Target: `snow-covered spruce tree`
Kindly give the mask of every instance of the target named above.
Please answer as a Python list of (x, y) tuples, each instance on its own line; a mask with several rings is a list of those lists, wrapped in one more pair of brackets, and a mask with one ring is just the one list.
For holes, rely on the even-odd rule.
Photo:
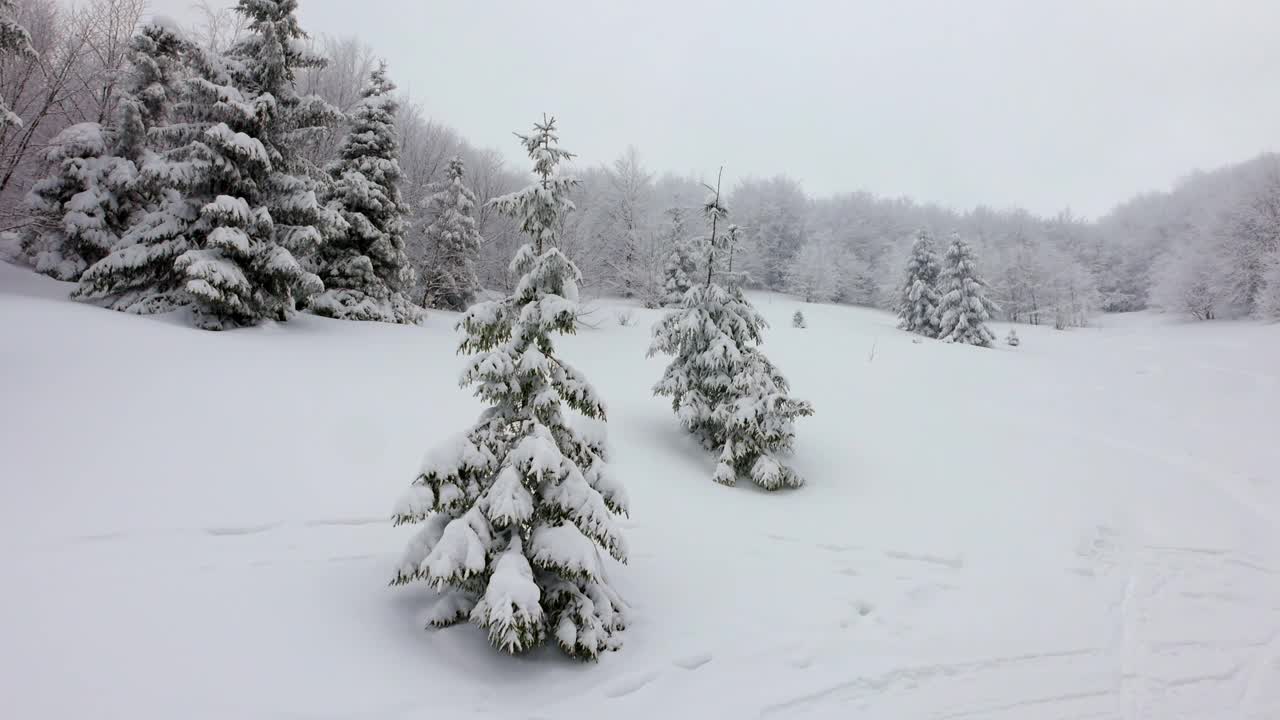
[(926, 230), (920, 229), (914, 241), (899, 295), (897, 312), (901, 329), (931, 337), (937, 337), (940, 319), (937, 310), (941, 296), (938, 286), (940, 278), (940, 266), (931, 236)]
[(473, 215), (476, 203), (475, 193), (464, 183), (465, 165), (459, 156), (449, 162), (444, 179), (433, 187), (428, 200), (428, 215), (432, 220), (426, 231), (427, 265), (423, 270), (425, 288), (424, 305), (440, 309), (458, 311), (465, 310), (475, 299), (480, 290), (476, 267), (482, 241)]
[(395, 121), (398, 103), (392, 94), (396, 87), (387, 77), (385, 62), (379, 64), (371, 73), (361, 99), (351, 115), (351, 128), (341, 145), (339, 158), (328, 171), (333, 180), (331, 205), (343, 218), (345, 227), (328, 238), (317, 253), (318, 273), (326, 289), (311, 301), (310, 310), (320, 315), (343, 319), (416, 324), (423, 314), (405, 294), (413, 286), (414, 272), (404, 248), (408, 209), (401, 199), (399, 184), (402, 176), (398, 158), (399, 152)]
[[(497, 210), (513, 218), (532, 241), (517, 251), (511, 270), (521, 278), (510, 297), (472, 306), (457, 325), (464, 335), (458, 351), (472, 354), (461, 380), (490, 406), (463, 436), (429, 453), (418, 477), (393, 514), (396, 524), (425, 523), (407, 549), (392, 584), (424, 579), (444, 593), (429, 613), (430, 625), (443, 626), (467, 620), (485, 629), (493, 646), (513, 654), (539, 646), (550, 633), (568, 655), (587, 660), (619, 645), (625, 607), (609, 583), (601, 548), (618, 561), (626, 561), (626, 546), (612, 515), (626, 512), (627, 495), (605, 466), (604, 404), (583, 375), (555, 355), (551, 333), (574, 333), (576, 324), (578, 269), (555, 246), (562, 216), (574, 207), (567, 196), (575, 181), (556, 172), (557, 164), (572, 155), (557, 146), (554, 119), (544, 119), (529, 136), (520, 136), (540, 180), (526, 189), (491, 201)], [(570, 409), (586, 418), (572, 418)]]
[(111, 259), (118, 280), (102, 292), (122, 295), (115, 307), (143, 312), (159, 311), (177, 304), (191, 305), (196, 325), (210, 330), (249, 325), (268, 319), (287, 320), (300, 303), (324, 288), (318, 277), (302, 267), (298, 258), (317, 248), (325, 230), (341, 229), (341, 217), (320, 205), (300, 152), (303, 138), (338, 121), (338, 112), (318, 98), (298, 96), (292, 84), (296, 70), (324, 62), (302, 49), (303, 32), (295, 21), (296, 0), (240, 0), (236, 8), (247, 20), (247, 34), (224, 55), (191, 50), (192, 77), (183, 80), (173, 123), (162, 130), (169, 149), (143, 169), (144, 181), (166, 189), (159, 205), (130, 231), (131, 237)]
[[(15, 0), (0, 0), (0, 59), (14, 55), (33, 57), (37, 55), (31, 44), (31, 39), (27, 30), (14, 19)], [(8, 106), (0, 97), (0, 128), (7, 127), (22, 127), (22, 120)]]
[(1011, 328), (1006, 337), (1006, 344), (1012, 347), (1016, 347), (1020, 345), (1020, 340), (1015, 329)]
[[(155, 257), (148, 254), (139, 234), (146, 225), (147, 215), (168, 201), (168, 189), (147, 171), (150, 165), (161, 161), (157, 151), (165, 149), (161, 137), (175, 101), (179, 98), (187, 47), (179, 32), (166, 25), (153, 23), (145, 26), (130, 41), (129, 66), (121, 84), (121, 93), (112, 130), (112, 153), (117, 157), (132, 162), (138, 173), (126, 187), (115, 188), (119, 198), (129, 206), (127, 213), (121, 213), (121, 220), (129, 223), (107, 256), (84, 271), (73, 298), (106, 300), (109, 307), (122, 310), (139, 310), (137, 288), (150, 286), (154, 273)], [(173, 258), (168, 256), (165, 260), (171, 267)], [(171, 306), (161, 302), (160, 311)]]
[(664, 305), (679, 306), (684, 296), (694, 283), (697, 272), (697, 262), (691, 240), (687, 237), (682, 208), (674, 207), (667, 211), (671, 224), (667, 239), (669, 254), (664, 270)]
[(742, 475), (768, 490), (800, 486), (804, 480), (778, 457), (791, 449), (794, 438), (794, 418), (813, 414), (811, 404), (789, 397), (787, 381), (758, 348), (766, 323), (735, 283), (727, 288), (715, 282), (717, 248), (729, 240), (717, 236), (719, 223), (727, 217), (717, 186), (703, 208), (710, 225), (706, 281), (686, 292), (680, 308), (669, 313), (654, 329), (649, 355), (660, 353), (674, 356), (654, 390), (655, 395), (672, 397), (672, 407), (681, 424), (719, 457), (712, 479), (721, 484), (734, 485)]
[(986, 296), (986, 284), (979, 278), (971, 248), (957, 234), (953, 234), (944, 258), (939, 284), (941, 295), (938, 307), (938, 337), (949, 342), (956, 342), (988, 347), (994, 342), (994, 336), (985, 323), (998, 308)]

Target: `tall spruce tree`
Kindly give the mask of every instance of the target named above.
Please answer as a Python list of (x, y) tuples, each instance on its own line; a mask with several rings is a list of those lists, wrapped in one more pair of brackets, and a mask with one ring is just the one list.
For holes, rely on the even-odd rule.
[(674, 207), (666, 211), (671, 220), (667, 240), (669, 255), (664, 270), (664, 305), (677, 306), (681, 304), (685, 294), (693, 286), (697, 273), (697, 261), (691, 241), (687, 236), (682, 208)]
[(247, 21), (247, 34), (224, 55), (191, 50), (192, 75), (181, 82), (181, 97), (174, 109), (175, 121), (162, 132), (169, 149), (143, 169), (144, 181), (166, 189), (157, 207), (129, 232), (136, 237), (113, 262), (117, 279), (99, 293), (123, 295), (122, 301), (135, 311), (150, 312), (180, 304), (191, 305), (196, 326), (214, 330), (252, 324), (268, 319), (287, 320), (301, 303), (324, 288), (317, 276), (303, 268), (298, 258), (317, 249), (327, 231), (343, 228), (341, 218), (320, 205), (301, 150), (305, 140), (341, 119), (338, 112), (319, 98), (298, 96), (293, 83), (297, 69), (322, 65), (324, 60), (307, 52), (300, 41), (306, 37), (295, 19), (297, 0), (240, 0), (236, 9)]
[(414, 272), (404, 248), (408, 209), (401, 198), (399, 183), (402, 177), (395, 120), (399, 104), (392, 94), (396, 86), (387, 78), (385, 62), (375, 67), (351, 117), (351, 127), (341, 146), (339, 160), (328, 170), (333, 180), (332, 203), (343, 219), (345, 227), (327, 240), (318, 252), (319, 274), (326, 289), (310, 303), (316, 314), (337, 318), (415, 324), (423, 314), (405, 294), (413, 286)]
[[(31, 39), (27, 30), (14, 19), (15, 4), (14, 0), (0, 0), (0, 58), (15, 55), (30, 57), (35, 57), (36, 53), (31, 44)], [(21, 127), (23, 123), (20, 117), (13, 112), (0, 97), (0, 127)]]
[(610, 585), (599, 546), (621, 563), (626, 561), (626, 546), (612, 515), (626, 512), (627, 495), (605, 466), (604, 403), (582, 374), (555, 355), (551, 334), (576, 332), (578, 269), (555, 246), (562, 217), (574, 207), (567, 196), (575, 181), (557, 173), (557, 164), (572, 155), (558, 147), (554, 119), (543, 119), (530, 135), (519, 136), (539, 179), (528, 188), (492, 201), (495, 208), (514, 219), (531, 240), (517, 251), (511, 269), (521, 278), (510, 297), (472, 306), (457, 325), (464, 335), (458, 351), (472, 354), (461, 380), (490, 406), (464, 435), (428, 454), (419, 476), (394, 511), (394, 523), (424, 523), (406, 551), (392, 584), (424, 579), (443, 593), (430, 613), (430, 625), (443, 626), (467, 620), (485, 629), (494, 647), (513, 654), (537, 647), (551, 633), (565, 653), (581, 659), (595, 659), (602, 651), (618, 647), (625, 606)]
[(940, 319), (937, 311), (941, 295), (938, 288), (941, 269), (932, 238), (927, 230), (920, 229), (914, 241), (897, 303), (897, 314), (899, 318), (899, 328), (931, 337), (937, 337)]
[(423, 270), (425, 287), (424, 304), (434, 308), (457, 311), (465, 310), (475, 299), (480, 290), (480, 283), (475, 268), (482, 241), (473, 215), (476, 202), (475, 194), (464, 182), (465, 166), (461, 158), (456, 157), (449, 163), (444, 179), (433, 186), (428, 202), (428, 214), (432, 220), (426, 231), (427, 265)]
[(996, 338), (985, 323), (998, 308), (986, 295), (987, 284), (979, 277), (971, 248), (957, 235), (953, 233), (943, 261), (939, 286), (941, 294), (938, 309), (939, 327), (937, 336), (946, 341), (990, 347)]
[(703, 208), (709, 225), (706, 281), (685, 293), (680, 309), (670, 312), (654, 329), (649, 356), (662, 353), (674, 356), (653, 394), (672, 398), (672, 408), (681, 424), (719, 457), (712, 479), (721, 484), (734, 485), (743, 475), (767, 490), (802, 486), (804, 480), (791, 468), (781, 462), (780, 457), (791, 449), (794, 439), (794, 419), (814, 413), (810, 403), (790, 398), (788, 382), (757, 346), (763, 341), (764, 319), (745, 297), (738, 282), (726, 288), (716, 282), (718, 254), (728, 258), (728, 237), (719, 237), (718, 226), (729, 215), (720, 199), (719, 182)]

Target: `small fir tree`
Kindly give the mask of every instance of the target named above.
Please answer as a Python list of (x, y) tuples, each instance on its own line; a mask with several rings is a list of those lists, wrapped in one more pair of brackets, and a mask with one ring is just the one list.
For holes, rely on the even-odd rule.
[(931, 337), (938, 337), (940, 319), (937, 311), (941, 296), (938, 286), (940, 278), (940, 266), (930, 234), (922, 228), (916, 235), (899, 295), (897, 310), (901, 329)]
[(626, 561), (626, 547), (613, 515), (626, 512), (627, 495), (605, 466), (604, 403), (582, 374), (556, 355), (551, 334), (576, 331), (578, 269), (555, 246), (562, 217), (574, 207), (567, 196), (575, 181), (556, 172), (559, 162), (572, 156), (558, 146), (553, 119), (543, 120), (529, 136), (519, 136), (540, 180), (526, 189), (491, 201), (496, 209), (514, 219), (531, 240), (516, 253), (511, 270), (521, 278), (510, 297), (472, 306), (457, 325), (464, 335), (458, 351), (472, 354), (461, 380), (490, 406), (462, 437), (429, 454), (410, 492), (395, 509), (395, 523), (425, 523), (408, 547), (392, 584), (425, 580), (444, 593), (430, 613), (429, 624), (443, 626), (467, 620), (485, 629), (493, 646), (510, 654), (530, 650), (552, 634), (564, 652), (581, 659), (595, 659), (602, 651), (617, 648), (624, 623), (624, 605), (609, 583), (600, 548), (620, 562)]
[(971, 248), (957, 234), (953, 234), (944, 259), (940, 282), (941, 296), (938, 308), (939, 328), (938, 337), (949, 342), (956, 342), (988, 347), (994, 342), (994, 336), (985, 323), (998, 308), (986, 296), (987, 286), (978, 275)]
[(802, 329), (807, 327), (806, 320), (801, 310), (796, 310), (792, 317), (792, 323), (793, 327)]
[(465, 167), (462, 159), (456, 157), (449, 163), (444, 180), (434, 186), (428, 201), (428, 212), (432, 220), (426, 231), (426, 240), (429, 264), (424, 270), (425, 290), (423, 303), (429, 307), (457, 311), (465, 310), (475, 299), (480, 290), (480, 283), (475, 269), (482, 241), (473, 215), (476, 201), (475, 194), (464, 182)]
[(684, 296), (692, 286), (697, 273), (697, 262), (692, 243), (688, 238), (683, 216), (684, 210), (678, 207), (672, 207), (667, 212), (671, 222), (667, 238), (669, 253), (664, 269), (663, 301), (665, 305), (680, 306)]
[(1006, 344), (1012, 347), (1016, 347), (1020, 345), (1020, 340), (1015, 329), (1011, 328), (1006, 337)]
[(743, 475), (767, 490), (800, 486), (804, 480), (778, 457), (791, 449), (794, 439), (794, 419), (813, 414), (811, 404), (791, 398), (787, 381), (758, 348), (766, 322), (744, 296), (737, 283), (726, 288), (715, 282), (717, 253), (727, 257), (727, 238), (718, 237), (718, 224), (728, 216), (717, 185), (703, 208), (709, 224), (707, 281), (687, 292), (680, 308), (668, 314), (654, 329), (649, 355), (660, 353), (674, 356), (654, 390), (655, 395), (670, 397), (679, 422), (719, 457), (713, 480), (731, 486)]
[(313, 313), (343, 319), (416, 324), (423, 315), (405, 294), (413, 286), (414, 272), (405, 250), (406, 217), (409, 210), (401, 198), (399, 185), (402, 175), (398, 159), (399, 151), (395, 122), (398, 104), (393, 94), (396, 87), (387, 77), (385, 62), (374, 68), (351, 117), (351, 129), (342, 142), (339, 158), (328, 170), (333, 181), (330, 206), (341, 215), (343, 229), (330, 236), (317, 254), (320, 277), (326, 289), (310, 303)]

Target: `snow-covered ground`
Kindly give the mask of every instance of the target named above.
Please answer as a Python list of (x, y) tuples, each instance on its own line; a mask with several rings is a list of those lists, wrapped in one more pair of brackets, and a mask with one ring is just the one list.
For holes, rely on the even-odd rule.
[(550, 650), (519, 658), (500, 657), (473, 626), (424, 632), (417, 617), (430, 592), (386, 586), (410, 529), (390, 527), (388, 513), (428, 447), (471, 421), (479, 405), (458, 386), (451, 314), (433, 313), (423, 329), (316, 319), (219, 334), (78, 305), (65, 299), (67, 286), (0, 264), (0, 533), (5, 581), (0, 596), (0, 717), (135, 720), (283, 718), (891, 718), (897, 719), (1280, 718), (1280, 327), (1228, 322), (1185, 324), (1150, 314), (1103, 318), (1097, 328), (1067, 332), (1021, 327), (1022, 347), (985, 350), (912, 340), (884, 312), (832, 306), (803, 306), (810, 328), (790, 328), (794, 298), (756, 297), (771, 326), (765, 348), (818, 413), (799, 422), (795, 465), (809, 480), (805, 489), (777, 494), (712, 484), (713, 459), (679, 429), (666, 401), (649, 396), (664, 361), (643, 356), (656, 312), (635, 309), (636, 325), (622, 328), (607, 306), (594, 316), (601, 326), (560, 344), (608, 399), (615, 465), (632, 496), (631, 563), (613, 570), (615, 585), (634, 607), (623, 650), (584, 666)]

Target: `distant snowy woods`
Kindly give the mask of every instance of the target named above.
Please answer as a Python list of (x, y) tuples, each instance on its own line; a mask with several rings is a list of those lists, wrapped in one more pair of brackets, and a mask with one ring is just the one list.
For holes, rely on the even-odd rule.
[[(1280, 157), (1265, 155), (1240, 165), (1185, 177), (1171, 191), (1138, 196), (1093, 222), (1065, 212), (1046, 219), (1018, 209), (978, 208), (964, 212), (861, 192), (811, 198), (797, 178), (750, 178), (751, 168), (738, 168), (725, 196), (738, 228), (732, 267), (747, 287), (789, 292), (806, 300), (895, 308), (914, 236), (922, 228), (939, 240), (956, 233), (969, 244), (999, 319), (1062, 326), (1083, 325), (1092, 313), (1155, 308), (1197, 317), (1280, 317)], [(285, 248), (297, 266), (257, 272), (270, 248), (253, 248), (232, 264), (277, 286), (240, 320), (276, 315), (284, 304), (342, 316), (405, 321), (417, 318), (409, 303), (459, 310), (482, 287), (509, 292), (515, 286), (508, 262), (522, 241), (517, 226), (487, 203), (526, 184), (528, 173), (497, 150), (478, 148), (394, 91), (392, 67), (375, 102), (365, 94), (378, 64), (375, 49), (354, 38), (308, 38), (300, 31), (291, 41), (281, 86), (313, 112), (312, 95), (332, 111), (291, 130), (274, 177), (293, 177), (292, 198), (315, 193), (317, 241)], [(6, 24), (0, 86), (0, 228), (25, 237), (24, 261), (72, 281), (122, 243), (138, 246), (142, 218), (168, 200), (154, 186), (165, 175), (153, 156), (174, 165), (198, 149), (173, 126), (226, 121), (233, 134), (249, 131), (228, 117), (193, 117), (190, 99), (210, 89), (191, 87), (194, 80), (235, 89), (245, 104), (272, 92), (233, 67), (259, 28), (243, 13), (205, 9), (203, 22), (173, 33), (183, 47), (160, 46), (148, 61), (136, 41), (146, 10), (145, 0), (90, 0), (70, 8), (55, 0), (5, 0), (0, 6)], [(695, 224), (706, 179), (655, 173), (633, 147), (611, 161), (581, 161), (572, 169), (580, 182), (570, 193), (577, 210), (564, 218), (558, 246), (583, 274), (584, 292), (627, 296), (649, 306), (674, 305), (699, 266)], [(174, 299), (169, 291), (138, 298), (135, 278), (121, 285), (119, 278), (83, 294), (127, 309), (161, 309)], [(205, 255), (185, 260), (185, 275), (200, 274), (229, 293), (240, 278)], [(116, 277), (123, 259), (150, 267), (191, 250), (209, 249), (203, 238), (192, 247), (168, 247), (115, 260)], [(284, 129), (251, 128), (269, 156)], [(214, 222), (253, 229), (247, 219), (198, 217), (212, 231)], [(353, 131), (384, 136), (384, 142), (352, 144)], [(290, 197), (278, 193), (260, 206), (280, 208)], [(206, 184), (200, 192), (227, 192)], [(395, 160), (386, 174), (374, 169)]]

